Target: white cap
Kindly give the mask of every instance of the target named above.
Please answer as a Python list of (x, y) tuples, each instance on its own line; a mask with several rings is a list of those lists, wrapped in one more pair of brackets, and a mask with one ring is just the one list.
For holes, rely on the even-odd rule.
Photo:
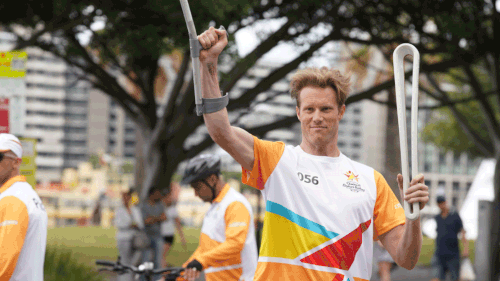
[(11, 134), (4, 133), (0, 133), (0, 152), (12, 151), (18, 158), (22, 158), (22, 152), (23, 152), (21, 143), (17, 137)]

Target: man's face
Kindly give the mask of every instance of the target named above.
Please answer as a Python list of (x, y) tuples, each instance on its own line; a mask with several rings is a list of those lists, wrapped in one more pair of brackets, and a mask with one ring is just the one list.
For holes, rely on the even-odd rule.
[(6, 151), (8, 152), (1, 152), (0, 154), (1, 154), (0, 158), (3, 158), (0, 162), (0, 182), (4, 182), (8, 180), (11, 176), (14, 170), (18, 169), (21, 163), (21, 161), (15, 154), (10, 151)]
[(321, 146), (329, 144), (337, 138), (339, 123), (343, 116), (345, 111), (345, 105), (339, 108), (336, 99), (335, 92), (331, 87), (324, 88), (308, 86), (302, 89), (298, 97), (300, 100), (300, 108), (296, 107), (297, 117), (301, 123), (302, 135), (305, 140), (311, 145), (316, 146)]
[(192, 188), (194, 189), (195, 195), (205, 202), (212, 202), (213, 194), (212, 189), (204, 182), (206, 181), (208, 184), (213, 185), (215, 184), (213, 179), (216, 175), (212, 175), (203, 181), (204, 180), (202, 180), (191, 183)]
[(151, 194), (149, 198), (150, 198), (150, 200), (155, 202), (159, 201), (162, 197), (162, 195), (160, 191), (159, 190), (155, 190), (154, 193)]
[(447, 208), (446, 201), (445, 201), (438, 203), (438, 206), (441, 211), (444, 212), (446, 209)]

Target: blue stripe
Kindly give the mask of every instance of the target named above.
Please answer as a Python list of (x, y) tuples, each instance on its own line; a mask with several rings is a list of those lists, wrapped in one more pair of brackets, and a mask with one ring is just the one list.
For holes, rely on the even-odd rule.
[(266, 211), (272, 213), (279, 215), (302, 227), (311, 231), (319, 234), (331, 239), (339, 235), (334, 232), (329, 231), (323, 226), (310, 220), (299, 215), (295, 213), (283, 206), (277, 203), (271, 201), (267, 201), (266, 206)]

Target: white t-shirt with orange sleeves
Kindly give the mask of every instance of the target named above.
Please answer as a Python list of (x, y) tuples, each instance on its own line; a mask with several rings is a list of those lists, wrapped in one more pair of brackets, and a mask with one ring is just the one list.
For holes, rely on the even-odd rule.
[(43, 271), (46, 246), (48, 217), (44, 207), (39, 197), (32, 187), (28, 184), (23, 176), (17, 176), (9, 180), (0, 187), (0, 280), (25, 281), (43, 281)]
[(317, 156), (306, 153), (299, 146), (286, 146), (281, 142), (268, 142), (254, 137), (254, 153), (255, 159), (252, 171), (243, 170), (242, 182), (261, 190), (266, 203), (264, 226), (258, 264), (254, 280), (310, 280), (365, 281), (371, 279), (373, 256), (373, 240), (395, 227), (406, 222), (403, 208), (381, 174), (367, 166), (354, 161), (342, 154), (338, 157)]
[(187, 266), (188, 263), (194, 259), (198, 260), (202, 264), (207, 281), (224, 280), (241, 280), (248, 281), (252, 280), (257, 266), (257, 261), (258, 257), (255, 234), (255, 228), (253, 222), (253, 215), (251, 206), (244, 196), (226, 184), (214, 201), (204, 218), (201, 232), (199, 245), (193, 254), (183, 266)]

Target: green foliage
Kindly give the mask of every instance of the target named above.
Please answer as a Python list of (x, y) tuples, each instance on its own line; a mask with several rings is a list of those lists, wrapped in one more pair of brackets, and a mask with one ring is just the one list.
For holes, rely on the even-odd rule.
[(74, 256), (71, 250), (52, 246), (48, 246), (46, 250), (44, 266), (44, 280), (47, 281), (104, 281), (105, 279), (103, 275), (99, 275), (95, 269), (88, 265), (82, 263), (77, 259)]
[(99, 156), (95, 154), (91, 154), (89, 157), (89, 161), (92, 165), (93, 169), (97, 169), (101, 167), (100, 160)]
[[(422, 140), (425, 142), (430, 142), (443, 149), (446, 151), (454, 151), (460, 153), (465, 152), (474, 158), (483, 155), (477, 148), (475, 143), (469, 139), (452, 114), (449, 109), (442, 109), (434, 114), (435, 116), (424, 128), (422, 132)], [(489, 140), (488, 134), (481, 120), (482, 113), (479, 109), (476, 102), (472, 102), (467, 105), (461, 106), (462, 110), (459, 110), (473, 126), (476, 133), (480, 134), (483, 140)]]
[[(425, 126), (422, 132), (423, 141), (430, 142), (443, 149), (461, 153), (465, 152), (474, 157), (491, 157), (491, 155), (486, 155), (477, 148), (476, 143), (469, 138), (449, 108), (446, 107), (433, 112), (431, 120)], [(449, 93), (451, 99), (458, 100), (472, 98), (470, 102), (458, 104), (455, 107), (472, 131), (479, 136), (482, 141), (487, 142), (487, 146), (491, 147), (493, 145), (485, 123), (486, 115), (482, 110), (478, 101), (474, 100), (466, 76), (462, 70), (458, 68), (453, 68), (447, 73), (439, 75), (440, 81), (454, 85), (457, 90)], [(479, 63), (472, 66), (472, 71), (480, 84), (484, 92), (490, 92), (493, 88), (492, 83), (490, 78), (485, 70), (485, 66)], [(500, 120), (500, 111), (494, 97), (490, 96), (488, 99), (496, 115), (497, 120)]]
[(135, 164), (128, 162), (124, 164), (123, 164), (121, 168), (122, 169), (122, 173), (127, 174), (133, 173), (134, 171), (134, 165)]

